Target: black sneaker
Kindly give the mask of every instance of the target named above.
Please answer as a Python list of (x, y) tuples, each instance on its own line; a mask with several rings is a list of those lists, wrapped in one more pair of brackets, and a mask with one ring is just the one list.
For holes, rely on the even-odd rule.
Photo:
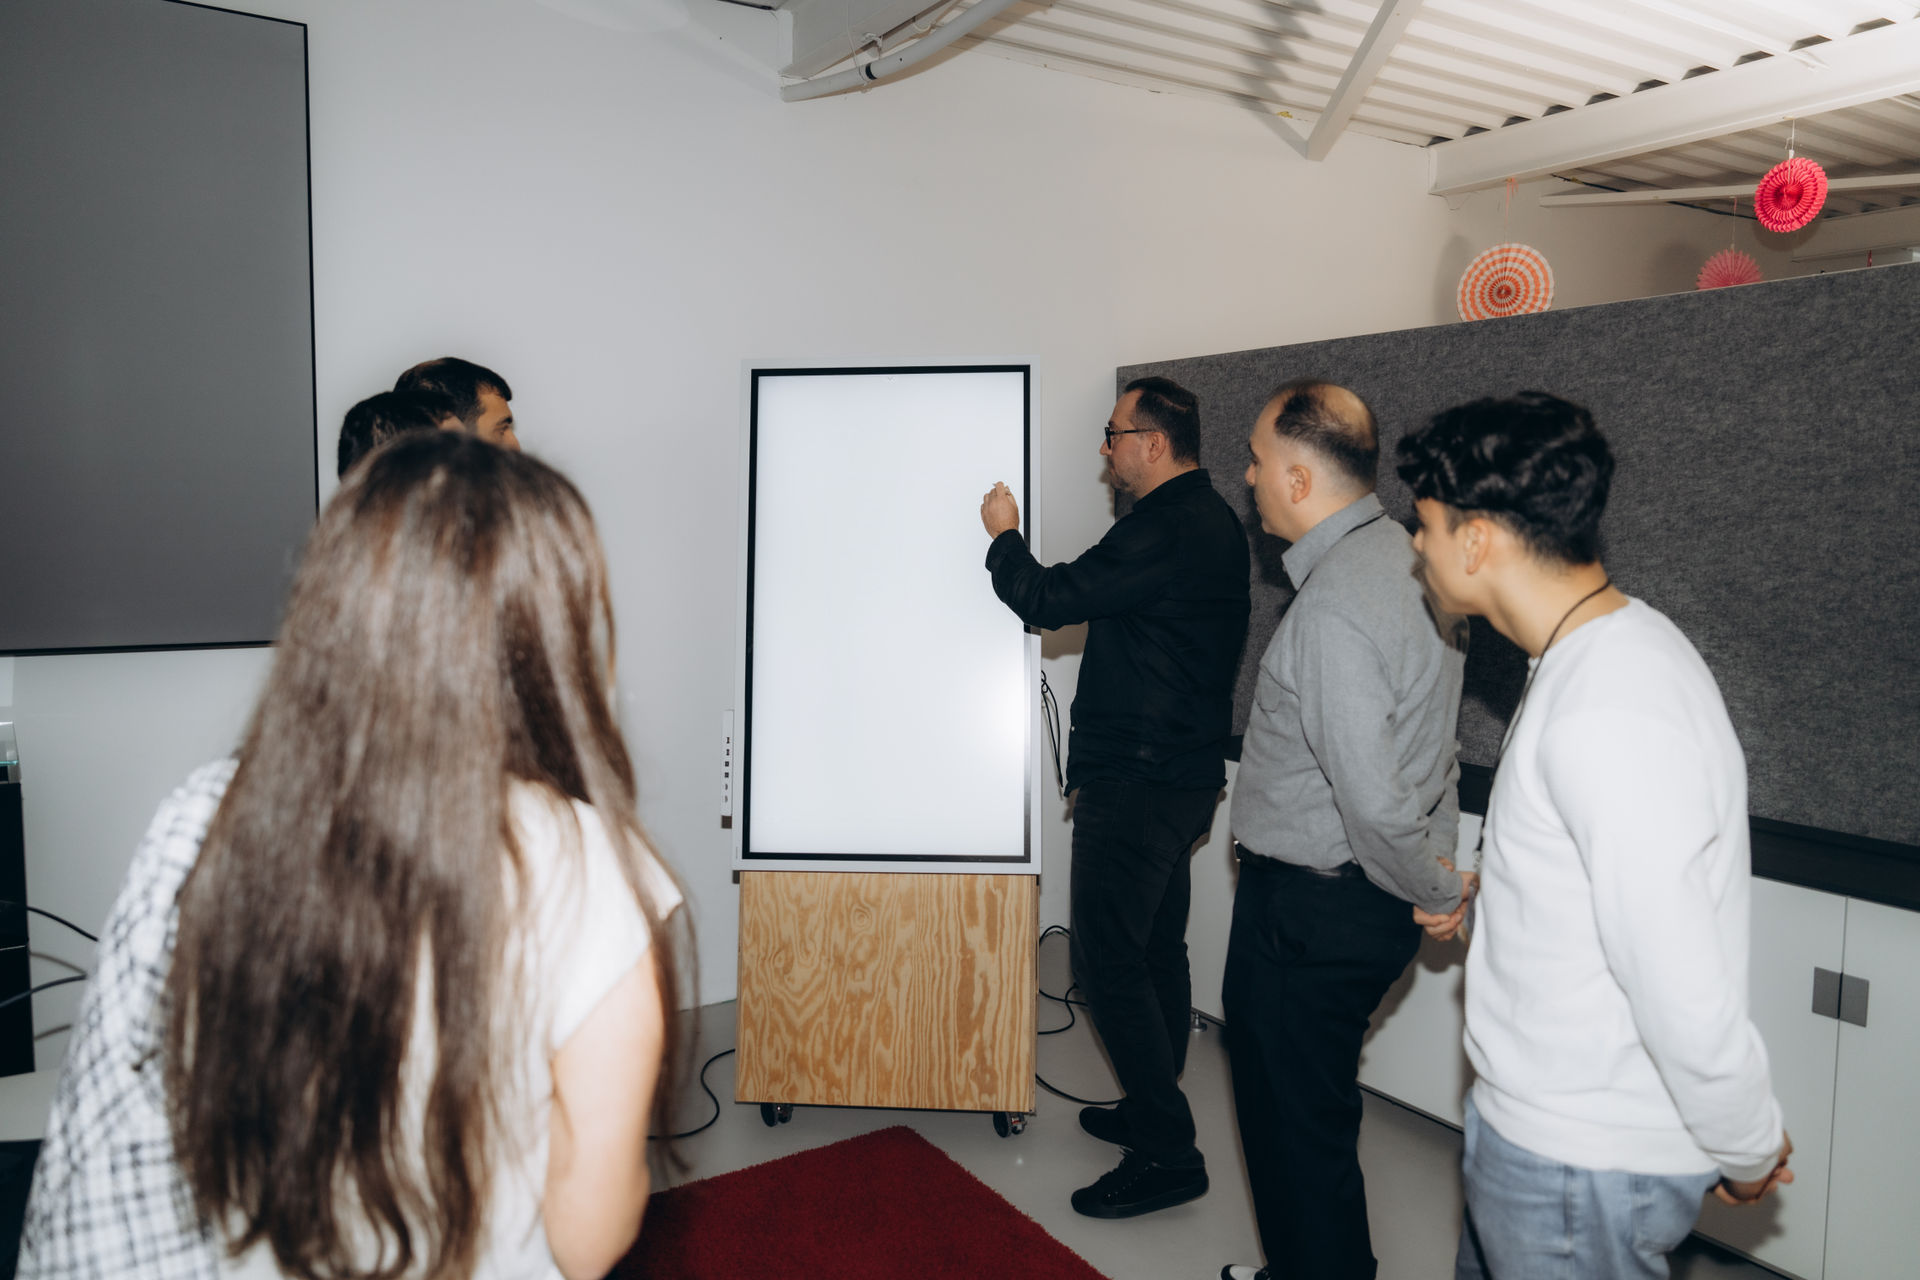
[(1221, 1269), (1220, 1276), (1221, 1280), (1272, 1280), (1272, 1274), (1269, 1268), (1263, 1267), (1258, 1268), (1247, 1264), (1229, 1264)]
[(1134, 1146), (1130, 1125), (1118, 1107), (1110, 1108), (1087, 1106), (1079, 1114), (1079, 1123), (1084, 1131), (1102, 1141), (1129, 1148)]
[(1174, 1168), (1160, 1165), (1135, 1151), (1127, 1150), (1117, 1167), (1088, 1187), (1076, 1190), (1071, 1197), (1072, 1209), (1085, 1216), (1107, 1219), (1126, 1218), (1171, 1207), (1197, 1199), (1208, 1190), (1209, 1182), (1204, 1167)]

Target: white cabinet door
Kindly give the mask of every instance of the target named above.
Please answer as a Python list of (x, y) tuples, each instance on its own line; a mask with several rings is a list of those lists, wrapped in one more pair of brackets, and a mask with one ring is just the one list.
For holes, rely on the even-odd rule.
[[(1463, 1048), (1465, 947), (1458, 939), (1443, 944), (1424, 937), (1418, 957), (1388, 992), (1374, 1015), (1360, 1063), (1359, 1081), (1364, 1086), (1457, 1127), (1464, 1124), (1464, 1096), (1473, 1073)], [(1470, 852), (1479, 834), (1480, 816), (1463, 812), (1460, 820), (1459, 845)]]
[(1841, 1024), (1833, 1131), (1833, 1174), (1829, 1202), (1825, 1280), (1879, 1280), (1916, 1274), (1920, 1260), (1920, 1104), (1915, 1101), (1920, 1079), (1920, 913), (1854, 900), (1848, 904), (1844, 973), (1868, 980), (1867, 1026)]
[(1699, 1232), (1769, 1266), (1805, 1280), (1832, 1280), (1836, 1273), (1823, 1273), (1835, 1075), (1840, 1023), (1812, 1012), (1813, 969), (1841, 970), (1850, 902), (1843, 897), (1757, 878), (1753, 882), (1749, 980), (1752, 1018), (1768, 1050), (1774, 1086), (1796, 1149), (1791, 1161), (1797, 1180), (1758, 1206), (1731, 1208), (1709, 1198), (1699, 1224)]

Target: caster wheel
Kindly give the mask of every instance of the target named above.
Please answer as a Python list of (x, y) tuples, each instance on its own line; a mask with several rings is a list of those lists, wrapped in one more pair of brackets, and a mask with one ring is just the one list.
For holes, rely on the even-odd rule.
[(1004, 1138), (1018, 1135), (1024, 1132), (1028, 1118), (1022, 1113), (994, 1112), (992, 1117), (994, 1128), (998, 1135)]
[(760, 1103), (761, 1118), (766, 1126), (771, 1127), (790, 1122), (793, 1114), (793, 1104)]

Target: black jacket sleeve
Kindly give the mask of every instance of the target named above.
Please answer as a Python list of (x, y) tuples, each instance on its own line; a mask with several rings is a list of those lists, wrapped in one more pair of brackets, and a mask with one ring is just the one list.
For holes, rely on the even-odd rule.
[(1130, 612), (1163, 592), (1178, 564), (1171, 534), (1162, 523), (1133, 516), (1117, 522), (1100, 542), (1073, 561), (1044, 568), (1037, 562), (1017, 529), (1001, 533), (989, 547), (986, 560), (996, 594), (1029, 626), (1051, 629)]

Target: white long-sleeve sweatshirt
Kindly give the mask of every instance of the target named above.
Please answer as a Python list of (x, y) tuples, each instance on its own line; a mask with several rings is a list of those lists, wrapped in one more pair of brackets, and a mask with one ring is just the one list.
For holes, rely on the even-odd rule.
[(1756, 1179), (1770, 1170), (1782, 1142), (1781, 1110), (1772, 1093), (1767, 1054), (1748, 1013), (1750, 854), (1745, 760), (1713, 677), (1694, 647), (1664, 615), (1636, 600), (1576, 629), (1544, 654), (1501, 762), (1489, 806), (1478, 918), (1467, 961), (1465, 1048), (1479, 1077), (1472, 1094), (1483, 1119), (1511, 1143), (1571, 1166), (1652, 1174), (1722, 1173), (1736, 1179)]

